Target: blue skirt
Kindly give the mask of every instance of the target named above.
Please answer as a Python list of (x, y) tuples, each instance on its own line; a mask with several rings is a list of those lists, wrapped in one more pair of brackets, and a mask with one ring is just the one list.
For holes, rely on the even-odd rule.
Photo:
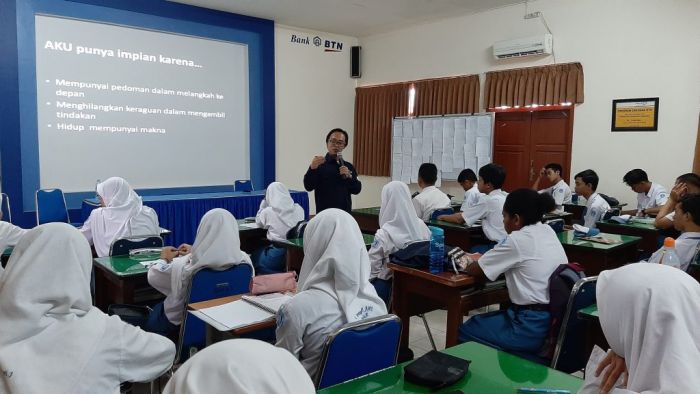
[(286, 249), (273, 246), (274, 245), (267, 245), (269, 246), (262, 247), (254, 251), (251, 257), (255, 270), (256, 275), (264, 275), (285, 272), (285, 263)]
[(546, 311), (527, 309), (515, 309), (511, 307), (504, 311), (497, 311), (473, 316), (459, 327), (459, 342), (473, 341), (506, 351), (519, 351), (531, 353), (537, 352), (542, 346), (549, 332), (550, 324), (550, 313)]

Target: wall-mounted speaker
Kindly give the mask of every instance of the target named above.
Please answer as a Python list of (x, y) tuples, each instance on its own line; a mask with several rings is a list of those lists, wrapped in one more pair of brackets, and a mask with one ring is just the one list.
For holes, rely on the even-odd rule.
[(361, 46), (351, 46), (351, 72), (350, 74), (351, 78), (361, 78)]

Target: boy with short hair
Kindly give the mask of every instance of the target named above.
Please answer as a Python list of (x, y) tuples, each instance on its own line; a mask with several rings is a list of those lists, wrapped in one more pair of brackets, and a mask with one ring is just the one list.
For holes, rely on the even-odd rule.
[(428, 221), (435, 210), (450, 207), (450, 198), (444, 193), (434, 186), (437, 180), (438, 171), (436, 165), (432, 163), (424, 163), (419, 167), (418, 178), (418, 184), (422, 191), (416, 196), (412, 200), (417, 216), (424, 221)]
[(633, 191), (637, 193), (637, 210), (628, 213), (633, 213), (637, 216), (645, 216), (658, 213), (661, 208), (668, 201), (668, 193), (662, 185), (649, 181), (647, 173), (641, 169), (633, 169), (626, 173), (623, 178), (623, 182), (627, 184)]
[[(680, 236), (675, 239), (675, 250), (680, 260), (681, 264), (680, 268), (684, 271), (686, 271), (699, 249), (700, 243), (700, 194), (687, 194), (681, 198), (675, 206), (673, 226), (677, 230), (681, 232)], [(659, 255), (663, 249), (662, 248), (653, 253), (649, 260), (651, 262), (659, 259)]]
[[(556, 207), (554, 212), (564, 212), (563, 204), (572, 203), (571, 195), (572, 195), (570, 187), (562, 177), (563, 169), (561, 165), (557, 163), (550, 163), (541, 169), (539, 174), (532, 186), (532, 189), (537, 191), (540, 193), (547, 193), (551, 195), (555, 201)], [(546, 176), (549, 181), (553, 184), (551, 187), (539, 190), (538, 191), (539, 182), (543, 176)]]
[(675, 213), (675, 207), (680, 199), (687, 194), (700, 194), (700, 176), (693, 173), (686, 173), (677, 178), (674, 186), (669, 194), (669, 197), (666, 203), (658, 212), (654, 223), (655, 227), (659, 229), (665, 230), (673, 228), (673, 225)]
[(601, 220), (603, 216), (611, 207), (608, 203), (600, 194), (596, 192), (597, 186), (599, 182), (599, 178), (595, 171), (588, 169), (575, 175), (575, 192), (583, 197), (588, 201), (584, 213), (584, 226), (591, 228), (596, 228), (596, 222)]
[(505, 180), (506, 173), (504, 168), (497, 164), (492, 163), (484, 166), (479, 169), (479, 175), (477, 184), (480, 192), (484, 194), (475, 206), (467, 207), (464, 211), (450, 215), (442, 215), (437, 219), (470, 226), (474, 225), (477, 220), (482, 220), (482, 225), (484, 233), (491, 242), (486, 245), (477, 245), (470, 250), (474, 252), (484, 253), (507, 236), (503, 223), (503, 217), (502, 210), (507, 194), (501, 188)]
[(479, 191), (477, 183), (477, 177), (473, 170), (469, 169), (465, 169), (460, 172), (457, 181), (462, 187), (465, 192), (463, 202), (460, 211), (464, 211), (468, 207), (476, 205), (483, 194)]

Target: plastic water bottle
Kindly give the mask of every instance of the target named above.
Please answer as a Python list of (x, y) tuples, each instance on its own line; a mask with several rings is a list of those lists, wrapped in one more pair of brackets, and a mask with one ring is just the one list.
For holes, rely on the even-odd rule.
[(99, 180), (98, 178), (95, 185), (95, 198), (99, 200), (99, 196), (97, 191), (98, 189), (98, 187), (97, 187), (101, 182), (100, 178)]
[(444, 231), (442, 228), (431, 226), (429, 226), (431, 234), (430, 244), (429, 253), (430, 251), (429, 271), (432, 273), (438, 273), (443, 272), (444, 262)]
[(680, 269), (681, 263), (679, 258), (675, 250), (675, 241), (672, 237), (667, 237), (664, 241), (664, 245), (662, 250), (658, 258), (653, 262), (674, 267)]

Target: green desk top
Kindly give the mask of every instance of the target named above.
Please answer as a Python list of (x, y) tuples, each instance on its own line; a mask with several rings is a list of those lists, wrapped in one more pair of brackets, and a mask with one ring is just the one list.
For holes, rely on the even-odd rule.
[[(449, 393), (455, 390), (460, 390), (466, 393), (515, 393), (517, 389), (522, 387), (533, 388), (544, 388), (568, 390), (575, 394), (584, 382), (580, 379), (575, 377), (474, 342), (469, 342), (442, 351), (457, 357), (472, 360), (468, 373), (460, 382), (436, 392), (441, 393)], [(363, 393), (427, 393), (431, 391), (426, 388), (403, 381), (403, 368), (405, 364), (401, 364), (364, 377), (320, 390), (318, 394)]]
[(122, 255), (124, 256), (110, 256), (94, 258), (94, 264), (99, 265), (116, 275), (122, 277), (132, 276), (147, 273), (148, 269), (139, 262), (150, 261), (159, 259), (159, 253), (136, 256)]
[(581, 315), (586, 315), (586, 317), (591, 317), (597, 319), (599, 318), (598, 307), (597, 309), (597, 304), (593, 304), (589, 306), (581, 309), (577, 312)]
[(3, 256), (7, 256), (11, 255), (12, 252), (14, 248), (12, 247), (7, 247), (2, 253)]
[(599, 235), (605, 238), (617, 241), (617, 243), (611, 244), (606, 244), (579, 239), (574, 237), (574, 230), (570, 230), (558, 233), (557, 236), (558, 237), (563, 246), (573, 246), (584, 247), (599, 250), (611, 250), (641, 241), (641, 237), (606, 233), (600, 233)]
[(353, 209), (352, 212), (354, 214), (364, 215), (377, 216), (379, 215), (380, 207), (369, 207), (367, 208), (363, 208)]
[(653, 223), (653, 218), (651, 222), (647, 221), (636, 220), (632, 219), (630, 222), (623, 224), (610, 220), (601, 222), (597, 222), (606, 225), (624, 228), (636, 229), (648, 231), (657, 231), (657, 230)]
[[(298, 238), (296, 239), (287, 240), (281, 241), (276, 241), (278, 244), (286, 246), (296, 247), (303, 248), (303, 238)], [(366, 234), (362, 234), (364, 240), (365, 246), (368, 247), (374, 242), (374, 235)]]

